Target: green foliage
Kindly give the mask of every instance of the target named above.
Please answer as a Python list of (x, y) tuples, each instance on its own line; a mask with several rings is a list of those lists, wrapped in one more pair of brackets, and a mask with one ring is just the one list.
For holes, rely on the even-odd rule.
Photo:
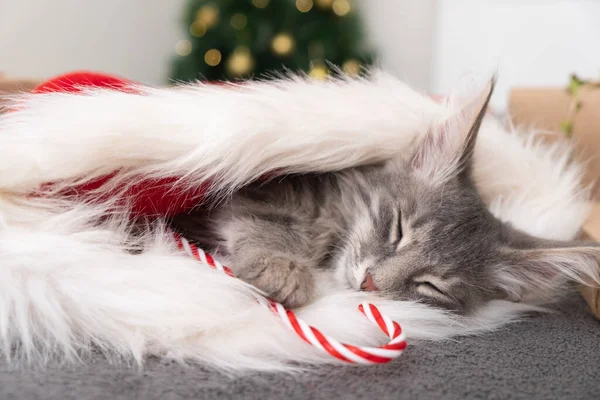
[(560, 128), (565, 135), (565, 136), (570, 137), (572, 136), (573, 132), (573, 122), (569, 120), (565, 120), (560, 123)]
[(574, 121), (578, 112), (582, 109), (583, 105), (580, 99), (580, 95), (583, 88), (600, 88), (600, 81), (584, 80), (580, 78), (575, 74), (571, 74), (567, 88), (567, 92), (570, 96), (571, 100), (568, 111), (567, 119), (560, 123), (560, 128), (566, 137), (572, 137), (574, 132)]
[(260, 77), (285, 69), (293, 71), (307, 71), (317, 78), (329, 74), (330, 63), (343, 69), (346, 73), (357, 74), (359, 68), (373, 63), (374, 53), (365, 42), (360, 19), (355, 5), (345, 0), (189, 0), (184, 11), (184, 25), (188, 31), (188, 38), (179, 42), (176, 48), (178, 54), (173, 63), (171, 78), (176, 81), (211, 80), (227, 80)]

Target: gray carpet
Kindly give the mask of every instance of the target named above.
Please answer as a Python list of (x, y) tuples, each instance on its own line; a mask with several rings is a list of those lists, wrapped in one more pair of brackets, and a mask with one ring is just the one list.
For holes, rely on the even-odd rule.
[(497, 332), (474, 338), (464, 338), (444, 343), (430, 343), (410, 348), (401, 358), (388, 365), (364, 368), (332, 367), (299, 377), (284, 376), (272, 374), (256, 374), (232, 380), (196, 366), (186, 367), (158, 360), (150, 360), (144, 371), (113, 366), (101, 358), (88, 365), (69, 367), (52, 366), (44, 371), (15, 371), (4, 365), (0, 366), (0, 399), (111, 399), (217, 399), (237, 398), (266, 400), (273, 399), (554, 399), (600, 399), (600, 322), (591, 318), (582, 300), (575, 297), (557, 307), (558, 314), (537, 315)]

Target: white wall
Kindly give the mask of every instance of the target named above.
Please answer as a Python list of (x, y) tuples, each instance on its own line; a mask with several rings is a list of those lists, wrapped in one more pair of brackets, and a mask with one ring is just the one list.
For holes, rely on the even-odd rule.
[(576, 72), (585, 77), (600, 77), (600, 1), (594, 0), (457, 0), (447, 1), (441, 0), (438, 5), (437, 26), (434, 43), (432, 87), (436, 92), (445, 93), (453, 87), (461, 76), (473, 72), (479, 77), (497, 68), (500, 75), (499, 84), (492, 105), (499, 110), (505, 110), (507, 93), (511, 86), (526, 85), (546, 85), (563, 86), (567, 84), (571, 72)]
[(90, 69), (117, 74), (146, 83), (158, 84), (166, 82), (168, 67), (168, 57), (173, 53), (174, 45), (179, 36), (179, 17), (184, 0), (0, 0), (0, 73), (31, 77), (47, 77), (77, 69)]
[(426, 90), (431, 88), (432, 65), (436, 11), (436, 0), (362, 0), (361, 5), (368, 34), (381, 50), (381, 64), (388, 70), (394, 73), (415, 87)]

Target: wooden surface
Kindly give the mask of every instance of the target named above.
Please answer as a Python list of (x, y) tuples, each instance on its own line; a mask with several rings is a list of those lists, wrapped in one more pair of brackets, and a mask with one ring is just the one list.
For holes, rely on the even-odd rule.
[(0, 112), (4, 111), (3, 110), (3, 106), (6, 102), (2, 97), (7, 95), (11, 95), (23, 92), (27, 92), (33, 90), (43, 80), (29, 79), (11, 79), (4, 77), (0, 74)]

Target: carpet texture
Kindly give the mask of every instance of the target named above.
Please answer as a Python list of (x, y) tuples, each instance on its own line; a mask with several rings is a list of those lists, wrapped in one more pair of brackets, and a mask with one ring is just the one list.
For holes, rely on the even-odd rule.
[(296, 377), (272, 374), (254, 374), (233, 380), (197, 366), (184, 366), (160, 360), (150, 360), (143, 371), (110, 364), (100, 356), (87, 365), (67, 366), (53, 365), (44, 370), (15, 370), (4, 364), (0, 366), (0, 400), (20, 399), (162, 399), (261, 399), (443, 399), (600, 399), (600, 322), (591, 317), (582, 299), (575, 296), (558, 306), (555, 313), (534, 316), (494, 333), (442, 343), (427, 343), (412, 347), (399, 359), (387, 365), (367, 368), (331, 367)]

